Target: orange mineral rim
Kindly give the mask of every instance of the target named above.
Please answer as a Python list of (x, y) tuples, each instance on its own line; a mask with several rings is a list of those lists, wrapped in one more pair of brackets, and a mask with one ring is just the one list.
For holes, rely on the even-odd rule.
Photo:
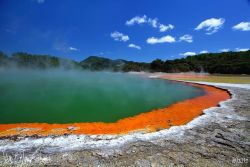
[(211, 86), (189, 83), (185, 83), (193, 86), (201, 88), (205, 91), (204, 95), (193, 98), (175, 103), (165, 108), (159, 109), (155, 109), (149, 112), (144, 113), (131, 117), (125, 118), (113, 123), (94, 122), (90, 123), (81, 123), (59, 124), (37, 123), (29, 123), (7, 124), (0, 124), (0, 137), (2, 138), (14, 136), (44, 136), (53, 135), (57, 136), (71, 134), (125, 134), (131, 132), (139, 131), (146, 132), (151, 132), (159, 130), (168, 128), (172, 126), (184, 125), (202, 114), (203, 114), (203, 110), (211, 107), (218, 106), (219, 102), (224, 101), (230, 98), (230, 93), (226, 90), (218, 88)]

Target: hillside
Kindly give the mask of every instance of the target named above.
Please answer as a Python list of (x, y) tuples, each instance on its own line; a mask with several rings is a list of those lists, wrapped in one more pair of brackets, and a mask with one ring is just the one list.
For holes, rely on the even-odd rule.
[(81, 66), (76, 62), (72, 60), (61, 58), (56, 57), (48, 55), (44, 55), (30, 54), (22, 52), (18, 52), (11, 55), (11, 57), (9, 57), (5, 54), (2, 52), (0, 52), (0, 67), (11, 68), (23, 68), (42, 69), (54, 68), (73, 69), (81, 69)]
[(139, 71), (162, 72), (172, 73), (185, 72), (205, 72), (213, 74), (215, 73), (222, 74), (250, 74), (250, 51), (246, 51), (244, 52), (234, 52), (212, 53), (202, 54), (179, 59), (165, 61), (158, 59), (155, 60), (150, 63), (146, 63), (136, 62), (119, 59), (113, 60), (106, 58), (95, 56), (91, 56), (87, 58), (80, 62), (76, 62), (72, 60), (55, 57), (47, 55), (37, 55), (20, 52), (12, 54), (9, 58), (7, 55), (0, 51), (0, 66), (5, 67), (40, 68), (39, 69), (51, 68), (80, 69), (95, 71), (100, 71), (104, 70), (113, 71), (121, 71), (125, 72), (132, 71)]
[(185, 58), (172, 60), (163, 61), (159, 59), (154, 60), (150, 65), (150, 69), (153, 71), (166, 72), (170, 73), (177, 72), (190, 72), (188, 71), (199, 72), (217, 73), (226, 74), (250, 74), (250, 50), (249, 50), (245, 52), (232, 52), (214, 53), (210, 53), (197, 55), (193, 56), (189, 56)]
[(127, 61), (119, 59), (115, 60), (113, 60), (106, 58), (95, 56), (91, 56), (87, 58), (79, 63), (82, 67), (84, 69), (92, 70), (95, 71), (104, 70), (121, 71), (123, 67), (127, 62)]

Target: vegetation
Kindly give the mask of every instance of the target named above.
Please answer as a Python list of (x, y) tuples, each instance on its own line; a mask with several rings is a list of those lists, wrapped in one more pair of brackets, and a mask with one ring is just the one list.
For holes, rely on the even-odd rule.
[(48, 55), (35, 55), (22, 52), (13, 53), (11, 57), (7, 57), (3, 52), (0, 52), (0, 66), (6, 67), (11, 68), (9, 67), (26, 68), (42, 69), (53, 68), (60, 68), (71, 69), (80, 68), (80, 66), (78, 63), (71, 60), (55, 57)]
[(230, 52), (216, 53), (212, 53), (202, 54), (194, 56), (189, 56), (185, 58), (173, 60), (168, 60), (164, 62), (163, 61), (158, 59), (154, 60), (151, 64), (151, 70), (154, 71), (158, 71), (171, 73), (176, 72), (174, 73), (181, 72), (191, 72), (189, 71), (198, 72), (216, 73), (227, 74), (250, 74), (250, 49), (249, 51), (243, 52)]
[(148, 63), (142, 63), (130, 61), (128, 62), (122, 67), (122, 71), (126, 72), (133, 71), (139, 72), (140, 71), (149, 71), (150, 67), (150, 64)]
[(91, 56), (86, 59), (82, 61), (79, 63), (83, 69), (85, 69), (95, 71), (108, 70), (117, 71), (121, 71), (123, 67), (127, 62), (128, 61), (117, 59), (119, 60), (113, 60), (106, 58), (94, 56)]
[(7, 55), (0, 51), (0, 66), (8, 67), (13, 66), (21, 67), (26, 68), (37, 68), (41, 69), (50, 68), (57, 68), (62, 67), (67, 69), (78, 68), (95, 71), (105, 70), (114, 71), (122, 71), (126, 72), (131, 71), (139, 71), (162, 72), (172, 73), (185, 72), (205, 72), (213, 74), (250, 74), (250, 50), (245, 52), (232, 52), (214, 53), (210, 53), (202, 54), (194, 56), (189, 56), (185, 58), (164, 61), (159, 59), (154, 60), (150, 63), (143, 63), (128, 61), (120, 59), (116, 60), (113, 60), (106, 58), (94, 56), (91, 56), (80, 62), (79, 63), (71, 60), (65, 59), (60, 58), (47, 55), (36, 55), (20, 52), (12, 54), (9, 58)]

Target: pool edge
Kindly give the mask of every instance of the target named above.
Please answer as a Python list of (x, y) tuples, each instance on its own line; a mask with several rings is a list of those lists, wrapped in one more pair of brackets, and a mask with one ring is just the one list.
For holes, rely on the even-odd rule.
[[(143, 125), (137, 125), (143, 122), (136, 122), (135, 119), (139, 117), (141, 120), (143, 116), (148, 117), (148, 121), (152, 118), (152, 112), (158, 112), (158, 116), (167, 110), (174, 105), (182, 103), (188, 101), (192, 102), (198, 98), (206, 96), (206, 98), (209, 91), (207, 89), (205, 95), (200, 96), (182, 101), (173, 104), (165, 108), (153, 110), (145, 113), (142, 113), (132, 117), (121, 119), (114, 123), (93, 123), (59, 124), (36, 123), (16, 124), (0, 124), (0, 138), (11, 138), (19, 136), (32, 137), (56, 136), (77, 134), (76, 135), (84, 134), (87, 135), (110, 135), (108, 134), (115, 135), (119, 134), (121, 135), (131, 133), (145, 133), (158, 131), (163, 129), (167, 129), (173, 126), (177, 126), (184, 125), (203, 114), (203, 110), (213, 107), (219, 106), (219, 102), (225, 101), (232, 98), (232, 94), (226, 89), (219, 88), (215, 86), (210, 86), (203, 84), (183, 81), (177, 80), (171, 80), (177, 82), (181, 82), (186, 84), (190, 84), (193, 86), (203, 87), (203, 89), (208, 87), (225, 92), (230, 96), (225, 99), (220, 99), (215, 102), (216, 104), (211, 105), (201, 108), (193, 117), (188, 119), (181, 122), (176, 121), (174, 122), (167, 122), (168, 121), (167, 117), (161, 118), (161, 120), (153, 121), (158, 121), (158, 125), (149, 121), (150, 122), (147, 124), (144, 120)], [(124, 128), (127, 124), (127, 126), (131, 123), (125, 123), (132, 120), (137, 124), (135, 127), (122, 129), (122, 123)], [(102, 125), (110, 128), (107, 128), (111, 130), (102, 130), (94, 131), (93, 128), (99, 129)], [(88, 129), (92, 127), (92, 132)], [(160, 77), (158, 78), (165, 79), (167, 78)], [(82, 130), (83, 126), (85, 130)], [(148, 114), (151, 113), (151, 115)], [(119, 124), (119, 126), (116, 125)], [(113, 128), (116, 127), (116, 129)]]

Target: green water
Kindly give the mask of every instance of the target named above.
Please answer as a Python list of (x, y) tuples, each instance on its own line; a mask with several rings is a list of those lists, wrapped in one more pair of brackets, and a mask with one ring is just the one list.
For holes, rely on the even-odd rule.
[(0, 123), (28, 123), (35, 122), (58, 123), (93, 122), (114, 122), (122, 118), (136, 115), (140, 113), (149, 111), (156, 108), (161, 108), (176, 102), (204, 94), (203, 90), (197, 88), (182, 84), (159, 79), (152, 79), (139, 75), (117, 73), (101, 72), (64, 71), (37, 71), (14, 70), (10, 71), (0, 71)]

